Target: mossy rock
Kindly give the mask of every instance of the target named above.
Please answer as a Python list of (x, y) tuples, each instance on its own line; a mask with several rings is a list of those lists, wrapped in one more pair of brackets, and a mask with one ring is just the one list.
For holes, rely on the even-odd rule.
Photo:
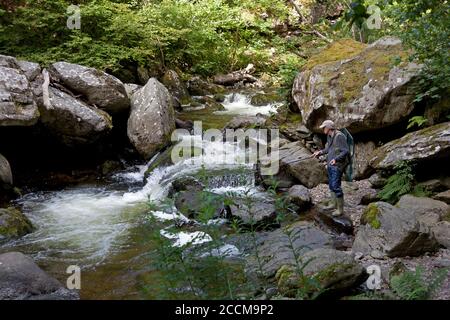
[(15, 238), (20, 237), (24, 235), (33, 231), (33, 227), (29, 219), (25, 215), (15, 208), (10, 207), (5, 209), (0, 209), (0, 238)]
[(371, 225), (374, 229), (378, 229), (382, 226), (378, 218), (380, 214), (380, 211), (376, 203), (370, 203), (363, 213), (361, 217), (361, 221), (360, 221), (363, 225), (367, 224)]
[(284, 99), (278, 95), (274, 93), (259, 93), (252, 96), (251, 100), (251, 104), (255, 106), (264, 106), (277, 103), (282, 101)]

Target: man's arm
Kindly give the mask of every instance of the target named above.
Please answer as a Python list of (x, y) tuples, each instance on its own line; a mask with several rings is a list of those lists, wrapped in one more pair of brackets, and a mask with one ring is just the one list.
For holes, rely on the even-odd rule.
[(329, 149), (329, 143), (327, 142), (324, 149), (316, 151), (315, 153), (314, 151), (314, 156), (318, 156), (323, 155), (328, 153)]

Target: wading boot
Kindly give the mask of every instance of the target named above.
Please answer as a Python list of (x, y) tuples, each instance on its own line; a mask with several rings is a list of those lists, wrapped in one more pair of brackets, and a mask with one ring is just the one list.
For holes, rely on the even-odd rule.
[(326, 210), (330, 210), (338, 208), (337, 207), (336, 200), (337, 200), (336, 196), (334, 192), (330, 192), (330, 198), (327, 202), (326, 200), (326, 204), (323, 208)]
[(343, 215), (344, 202), (344, 198), (342, 197), (336, 199), (337, 206), (336, 210), (331, 214), (336, 217), (339, 216)]

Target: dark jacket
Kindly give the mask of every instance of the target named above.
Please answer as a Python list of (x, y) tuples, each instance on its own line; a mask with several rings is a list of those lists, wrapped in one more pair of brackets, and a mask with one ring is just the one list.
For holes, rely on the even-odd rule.
[(327, 135), (327, 142), (325, 148), (321, 150), (321, 154), (327, 154), (327, 165), (329, 165), (330, 161), (334, 159), (336, 160), (336, 164), (341, 171), (347, 166), (348, 162), (349, 152), (349, 148), (346, 137), (341, 131), (335, 129), (333, 136)]

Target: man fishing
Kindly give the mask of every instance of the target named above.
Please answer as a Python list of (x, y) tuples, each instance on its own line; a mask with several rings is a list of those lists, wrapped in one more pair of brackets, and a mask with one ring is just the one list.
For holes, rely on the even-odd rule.
[(327, 169), (331, 201), (329, 205), (324, 208), (329, 209), (335, 209), (333, 212), (333, 216), (339, 216), (343, 214), (344, 202), (344, 197), (341, 182), (343, 173), (350, 161), (349, 158), (349, 147), (346, 136), (339, 130), (337, 130), (334, 122), (330, 120), (325, 120), (320, 127), (327, 136), (327, 142), (325, 148), (322, 150), (317, 151), (312, 155), (315, 157), (326, 154), (327, 156)]

